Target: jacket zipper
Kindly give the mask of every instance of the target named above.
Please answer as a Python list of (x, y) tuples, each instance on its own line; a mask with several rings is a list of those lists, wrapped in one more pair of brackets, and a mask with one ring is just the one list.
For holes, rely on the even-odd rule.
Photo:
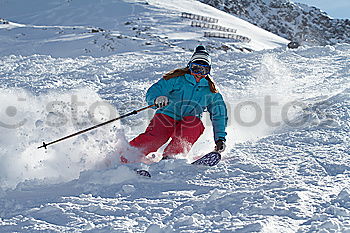
[[(199, 83), (196, 83), (196, 85), (194, 85), (194, 87), (192, 91), (191, 97), (189, 101), (192, 101), (194, 94), (195, 91), (197, 90)], [(187, 111), (188, 107), (189, 107), (187, 103), (185, 110), (185, 111), (182, 112), (185, 113), (181, 115), (184, 115)]]

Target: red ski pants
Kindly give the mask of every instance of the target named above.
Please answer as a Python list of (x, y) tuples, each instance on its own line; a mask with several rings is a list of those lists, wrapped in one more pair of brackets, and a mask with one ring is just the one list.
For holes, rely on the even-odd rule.
[(168, 156), (170, 157), (182, 153), (187, 153), (191, 149), (192, 145), (196, 142), (203, 132), (205, 128), (202, 122), (198, 117), (192, 116), (186, 116), (181, 121), (177, 121), (170, 117), (164, 114), (155, 114), (145, 132), (130, 141), (130, 145), (134, 147), (139, 148), (145, 156), (151, 152), (155, 152), (171, 138), (172, 138), (171, 142), (167, 146), (164, 151), (163, 155), (164, 157)]

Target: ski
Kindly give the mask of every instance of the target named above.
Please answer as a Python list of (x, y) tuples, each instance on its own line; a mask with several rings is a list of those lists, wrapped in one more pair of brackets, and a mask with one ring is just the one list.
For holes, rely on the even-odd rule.
[(220, 162), (221, 158), (221, 154), (217, 152), (211, 152), (207, 154), (193, 162), (190, 164), (196, 165), (213, 166), (217, 165)]
[[(209, 167), (217, 165), (220, 162), (221, 158), (221, 154), (217, 152), (211, 152), (207, 154), (198, 159), (191, 163), (192, 165), (196, 165), (209, 166)], [(151, 174), (146, 170), (140, 169), (134, 169), (135, 172), (140, 176), (151, 178)]]

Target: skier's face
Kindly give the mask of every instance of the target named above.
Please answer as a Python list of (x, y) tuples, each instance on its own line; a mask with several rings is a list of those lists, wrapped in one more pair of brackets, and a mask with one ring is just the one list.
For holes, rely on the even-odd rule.
[(200, 61), (195, 61), (191, 63), (189, 67), (191, 72), (195, 74), (204, 75), (208, 75), (210, 72), (210, 68), (211, 68), (206, 62)]
[(202, 61), (194, 61), (196, 62), (192, 62), (189, 67), (192, 75), (195, 77), (197, 83), (198, 82), (201, 80), (201, 79), (206, 77), (210, 72), (210, 66), (206, 63)]

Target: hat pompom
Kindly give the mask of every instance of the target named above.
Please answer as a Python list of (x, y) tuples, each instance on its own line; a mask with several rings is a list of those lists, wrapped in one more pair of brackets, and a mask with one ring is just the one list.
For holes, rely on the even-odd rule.
[(195, 52), (206, 52), (207, 54), (207, 52), (204, 46), (202, 45), (198, 45), (195, 50)]

